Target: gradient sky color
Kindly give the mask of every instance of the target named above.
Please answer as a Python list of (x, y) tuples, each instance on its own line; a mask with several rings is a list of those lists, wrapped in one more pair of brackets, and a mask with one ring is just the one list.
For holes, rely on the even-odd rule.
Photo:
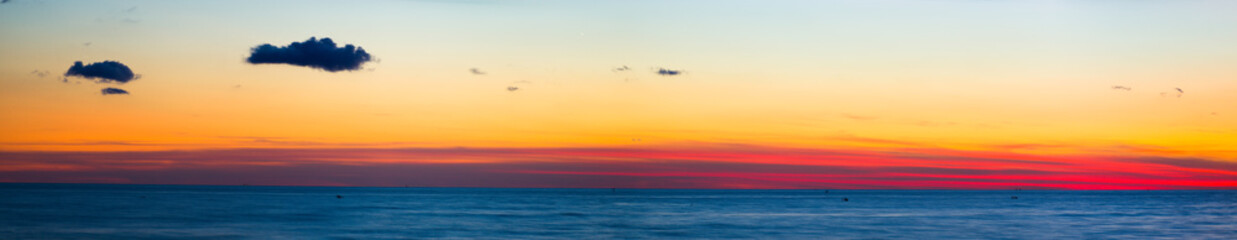
[[(1000, 189), (1237, 189), (1237, 52), (1237, 1), (351, 1), (11, 1), (0, 5), (0, 182), (489, 187)], [(245, 63), (251, 47), (266, 43), (282, 45), (312, 37), (328, 37), (339, 43), (359, 45), (378, 59), (357, 71), (330, 72), (297, 66)], [(60, 76), (76, 61), (95, 62), (115, 59), (142, 76), (120, 86)], [(124, 88), (131, 95), (101, 95), (104, 87)], [(657, 75), (660, 67), (684, 71), (678, 76)]]

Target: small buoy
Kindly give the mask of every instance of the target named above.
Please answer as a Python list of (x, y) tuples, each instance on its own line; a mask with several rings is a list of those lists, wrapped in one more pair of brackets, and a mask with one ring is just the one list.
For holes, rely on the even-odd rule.
[(342, 199), (342, 196), (340, 195), (336, 195), (337, 200), (338, 199)]
[(842, 199), (844, 202), (848, 202), (850, 200), (848, 198), (844, 198)]

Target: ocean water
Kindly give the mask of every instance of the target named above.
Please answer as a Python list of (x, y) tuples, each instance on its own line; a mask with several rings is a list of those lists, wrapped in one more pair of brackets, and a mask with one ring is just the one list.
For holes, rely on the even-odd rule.
[(1237, 191), (1009, 191), (829, 190), (707, 190), (406, 188), (123, 185), (57, 184), (0, 184), (0, 239), (411, 239), (434, 238), (465, 239), (942, 239), (1237, 239)]

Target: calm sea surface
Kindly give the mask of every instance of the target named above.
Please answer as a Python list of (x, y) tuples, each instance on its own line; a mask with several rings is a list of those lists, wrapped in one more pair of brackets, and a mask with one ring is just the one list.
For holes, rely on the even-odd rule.
[(742, 190), (528, 189), (286, 187), (50, 184), (0, 184), (0, 239), (395, 239), (418, 238), (493, 239), (717, 239), (721, 238), (802, 239), (1237, 239), (1237, 191), (950, 191)]

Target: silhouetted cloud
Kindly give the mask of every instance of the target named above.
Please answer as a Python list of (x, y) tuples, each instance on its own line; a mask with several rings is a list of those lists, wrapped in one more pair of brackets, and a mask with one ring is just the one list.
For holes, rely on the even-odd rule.
[(102, 94), (105, 95), (122, 94), (126, 95), (130, 94), (126, 90), (115, 88), (108, 87), (101, 90)]
[(515, 86), (511, 86), (507, 87), (507, 90), (510, 91), (515, 91), (519, 90), (519, 88)]
[(657, 74), (666, 76), (670, 76), (679, 75), (681, 72), (681, 70), (673, 70), (661, 68), (657, 72)]
[(1174, 89), (1178, 92), (1177, 96), (1178, 98), (1181, 97), (1184, 92), (1181, 88), (1176, 88)]
[(289, 45), (281, 47), (265, 44), (252, 48), (251, 54), (246, 61), (252, 64), (287, 64), (322, 69), (330, 72), (359, 70), (362, 64), (371, 60), (371, 55), (360, 47), (349, 44), (339, 48), (330, 38), (317, 39), (312, 37), (304, 42), (294, 42)]
[(1117, 86), (1113, 86), (1112, 89), (1119, 90), (1124, 90), (1129, 91), (1133, 89), (1131, 88), (1126, 86), (1122, 86), (1118, 85)]
[(106, 61), (93, 63), (85, 65), (80, 61), (76, 61), (68, 70), (64, 75), (67, 76), (76, 76), (94, 80), (100, 83), (105, 83), (116, 82), (124, 84), (138, 77), (131, 71), (129, 67), (121, 63), (114, 61)]
[(628, 66), (624, 65), (621, 67), (615, 68), (614, 71), (627, 71), (631, 69)]
[(477, 68), (471, 68), (470, 71), (472, 74), (479, 75), (483, 75), (486, 73), (481, 71)]

